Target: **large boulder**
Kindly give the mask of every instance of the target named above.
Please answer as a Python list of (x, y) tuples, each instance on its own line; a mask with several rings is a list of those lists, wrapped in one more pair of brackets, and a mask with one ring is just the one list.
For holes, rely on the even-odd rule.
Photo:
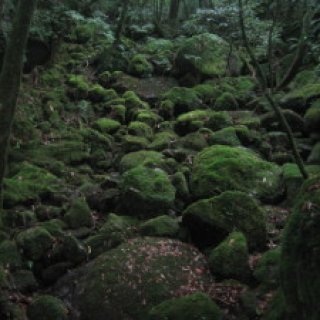
[(319, 301), (320, 291), (320, 279), (318, 275), (320, 268), (320, 253), (319, 255), (320, 241), (320, 175), (310, 179), (305, 182), (295, 204), (294, 211), (290, 217), (283, 236), (281, 262), (281, 281), (283, 292), (285, 297), (287, 312), (287, 318), (294, 320), (304, 320), (319, 319), (320, 309)]
[(139, 166), (125, 172), (122, 177), (121, 188), (121, 207), (126, 214), (143, 217), (151, 217), (164, 213), (173, 206), (176, 191), (171, 183), (167, 174), (162, 170), (158, 168), (148, 168), (143, 166)]
[[(177, 57), (175, 63), (178, 70), (181, 74), (184, 74), (186, 70), (190, 70), (191, 73), (197, 76), (204, 77), (216, 77), (223, 76), (228, 68), (228, 62), (230, 51), (230, 45), (224, 40), (215, 34), (203, 33), (205, 34), (196, 35), (185, 40), (178, 51)], [(237, 62), (237, 58), (232, 55), (233, 60)]]
[(212, 284), (212, 279), (205, 259), (201, 253), (192, 246), (175, 240), (148, 238), (137, 238), (99, 256), (96, 260), (66, 276), (56, 285), (56, 294), (64, 296), (64, 298), (72, 307), (71, 319), (86, 320), (145, 320), (151, 308), (166, 300), (176, 297), (180, 297), (197, 291), (205, 292), (207, 287)]
[(228, 146), (216, 145), (205, 149), (195, 157), (192, 173), (192, 179), (191, 184), (193, 195), (197, 198), (207, 198), (221, 193), (228, 190), (235, 190), (242, 191), (258, 198), (266, 202), (271, 202), (276, 200), (282, 193), (281, 175), (282, 171), (277, 165), (263, 160), (256, 154), (248, 149)]
[(248, 241), (250, 247), (261, 248), (265, 246), (266, 242), (266, 215), (264, 210), (258, 205), (257, 201), (245, 193), (237, 191), (226, 191), (220, 195), (212, 198), (198, 201), (190, 205), (183, 213), (183, 222), (187, 227), (190, 232), (191, 237), (194, 243), (201, 247), (216, 245), (223, 241), (225, 237), (235, 229), (244, 233)]

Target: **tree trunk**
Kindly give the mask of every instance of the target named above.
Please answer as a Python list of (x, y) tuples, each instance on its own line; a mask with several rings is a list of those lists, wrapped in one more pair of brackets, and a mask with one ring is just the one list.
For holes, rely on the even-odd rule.
[(5, 173), (7, 154), (11, 129), (14, 117), (21, 80), (23, 65), (24, 53), (26, 45), (32, 17), (36, 6), (37, 0), (20, 0), (17, 8), (17, 12), (13, 21), (12, 28), (4, 58), (0, 78), (0, 211), (3, 207), (3, 181)]
[(174, 23), (175, 23), (178, 17), (179, 13), (180, 4), (180, 0), (171, 0), (170, 5), (169, 16), (169, 20)]

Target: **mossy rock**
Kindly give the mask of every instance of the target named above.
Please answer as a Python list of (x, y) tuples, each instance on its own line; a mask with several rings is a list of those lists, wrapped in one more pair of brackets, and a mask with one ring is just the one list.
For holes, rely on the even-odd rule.
[(244, 234), (240, 232), (232, 232), (226, 239), (210, 252), (209, 257), (209, 264), (212, 274), (222, 279), (235, 279), (244, 281), (248, 280), (250, 274), (249, 259), (249, 255), (247, 242), (246, 238)]
[(15, 289), (22, 293), (27, 293), (34, 292), (37, 288), (38, 290), (39, 285), (32, 271), (28, 270), (18, 270), (12, 274), (14, 285), (15, 283)]
[(122, 145), (123, 149), (125, 152), (126, 153), (134, 152), (142, 150), (147, 149), (149, 144), (149, 140), (144, 137), (140, 137), (131, 135), (125, 135), (122, 140)]
[(121, 123), (115, 120), (108, 118), (101, 118), (97, 120), (96, 120), (94, 124), (94, 127), (98, 130), (103, 133), (111, 134), (116, 132), (121, 126)]
[(84, 320), (94, 319), (99, 320), (108, 319), (112, 320), (121, 319), (145, 320), (151, 308), (166, 300), (179, 296), (184, 296), (190, 292), (201, 291), (205, 282), (209, 287), (212, 281), (205, 259), (198, 250), (191, 246), (178, 241), (158, 238), (146, 238), (130, 240), (116, 248), (101, 255), (96, 259), (80, 269), (75, 271), (73, 275), (67, 275), (57, 286), (57, 294), (63, 293), (78, 316)]
[(70, 75), (67, 81), (68, 86), (69, 84), (70, 90), (69, 88), (69, 93), (73, 98), (78, 99), (84, 99), (88, 97), (88, 93), (90, 89), (91, 84), (88, 81), (83, 75), (78, 75), (72, 74), (74, 75)]
[(171, 176), (171, 180), (173, 185), (176, 189), (176, 193), (177, 197), (187, 200), (190, 196), (190, 194), (188, 182), (186, 176), (183, 172), (179, 171), (177, 172)]
[(272, 249), (264, 253), (258, 262), (254, 270), (254, 274), (255, 278), (259, 281), (261, 285), (263, 290), (273, 290), (279, 287), (280, 273), (281, 249), (280, 247)]
[(155, 150), (157, 151), (161, 151), (165, 149), (169, 149), (178, 139), (178, 137), (174, 132), (170, 131), (164, 131), (155, 134), (153, 140), (149, 145), (149, 149)]
[(310, 154), (307, 160), (308, 163), (313, 164), (320, 164), (320, 142), (319, 142), (314, 145)]
[(219, 112), (211, 112), (210, 115), (210, 119), (207, 127), (214, 131), (217, 131), (233, 125), (233, 121), (229, 113), (225, 111), (221, 111)]
[(255, 199), (245, 193), (237, 191), (226, 191), (220, 195), (212, 198), (198, 201), (190, 205), (183, 213), (183, 224), (188, 227), (193, 241), (200, 247), (210, 246), (219, 244), (231, 232), (236, 229), (244, 233), (247, 239), (250, 248), (264, 248), (266, 244), (266, 213), (259, 205)]
[(194, 197), (199, 198), (203, 198), (219, 194), (224, 191), (231, 190), (238, 190), (254, 196), (266, 202), (275, 201), (282, 195), (282, 183), (281, 176), (282, 172), (281, 168), (274, 164), (264, 161), (256, 154), (247, 149), (227, 146), (216, 145), (205, 149), (195, 157), (192, 173), (191, 187)]
[(151, 76), (154, 70), (153, 66), (147, 59), (145, 55), (141, 54), (136, 54), (130, 59), (128, 67), (128, 72), (133, 75), (135, 76), (142, 77), (146, 77)]
[(282, 320), (286, 318), (286, 302), (283, 294), (281, 289), (280, 289), (275, 292), (275, 293), (271, 302), (267, 310), (264, 315), (263, 314), (262, 320)]
[(242, 145), (237, 135), (237, 130), (233, 127), (227, 127), (229, 128), (225, 128), (213, 133), (213, 134), (209, 136), (208, 141), (209, 145), (224, 145), (234, 146), (238, 146)]
[(139, 166), (125, 172), (122, 177), (121, 188), (121, 206), (123, 211), (128, 214), (131, 215), (146, 217), (150, 217), (165, 213), (168, 209), (172, 208), (175, 197), (175, 189), (172, 185), (167, 174), (162, 170), (158, 168), (148, 168), (141, 166)]
[(320, 133), (320, 100), (318, 100), (313, 103), (304, 116), (305, 126), (305, 131), (311, 133)]
[(217, 77), (225, 75), (225, 73), (228, 67), (229, 46), (227, 42), (215, 34), (205, 33), (204, 34), (196, 35), (183, 41), (176, 58), (176, 67), (183, 75), (186, 70), (190, 70), (193, 74), (205, 77)]
[(151, 127), (155, 127), (158, 124), (163, 120), (156, 112), (147, 110), (143, 110), (138, 113), (137, 114), (135, 118), (136, 121), (147, 124), (148, 125)]
[(136, 121), (132, 121), (128, 126), (128, 134), (135, 136), (146, 137), (144, 138), (151, 139), (153, 135), (153, 131), (151, 127), (147, 124), (142, 122)]
[(17, 269), (22, 267), (22, 258), (17, 246), (15, 242), (10, 240), (5, 240), (0, 243), (0, 265), (11, 270)]
[(200, 292), (195, 293), (178, 298), (175, 298), (165, 301), (158, 305), (152, 308), (149, 313), (148, 320), (214, 320), (222, 320), (222, 313), (219, 308), (214, 301), (212, 301), (210, 297), (205, 294)]
[(225, 92), (227, 93), (223, 93), (215, 102), (213, 109), (216, 111), (232, 111), (237, 110), (239, 109), (239, 105), (233, 94), (231, 93)]
[(163, 101), (167, 101), (167, 104), (169, 103), (168, 101), (170, 101), (174, 106), (174, 113), (175, 115), (179, 115), (183, 113), (197, 109), (201, 104), (201, 100), (199, 98), (197, 94), (192, 88), (178, 87), (174, 87), (164, 94), (162, 98)]
[(61, 300), (55, 297), (48, 295), (42, 295), (35, 298), (28, 308), (27, 313), (29, 319), (36, 320), (67, 320), (69, 312), (67, 308)]
[(72, 202), (71, 206), (64, 216), (64, 220), (68, 225), (70, 228), (74, 229), (78, 229), (82, 227), (92, 227), (93, 223), (92, 214), (91, 216), (91, 211), (85, 199), (83, 198), (78, 198)]
[(177, 119), (175, 125), (175, 131), (180, 135), (184, 135), (189, 133), (194, 132), (203, 127), (209, 122), (210, 118), (210, 111), (204, 110), (198, 110), (194, 111), (191, 111), (187, 113), (180, 115)]
[(124, 172), (128, 170), (132, 169), (138, 166), (143, 165), (147, 166), (150, 165), (160, 167), (162, 167), (164, 161), (164, 157), (163, 154), (155, 151), (136, 151), (138, 152), (134, 152), (126, 154), (121, 160), (119, 166), (120, 172)]
[(304, 113), (306, 110), (308, 105), (311, 101), (316, 99), (320, 97), (320, 83), (309, 83), (307, 84), (299, 87), (291, 91), (286, 95), (282, 98), (281, 103), (287, 108), (289, 108), (299, 113)]
[(206, 133), (202, 134), (200, 130), (199, 131), (187, 134), (178, 141), (177, 145), (181, 145), (182, 147), (183, 148), (195, 151), (200, 151), (209, 146), (207, 140)]
[(145, 236), (158, 237), (175, 237), (178, 235), (179, 231), (179, 223), (177, 219), (169, 216), (167, 215), (163, 215), (146, 221), (140, 225), (139, 229), (141, 234)]
[(204, 84), (200, 84), (193, 87), (193, 89), (197, 94), (200, 99), (205, 103), (211, 103), (211, 102), (216, 100), (222, 93), (218, 86), (213, 84), (207, 83), (202, 83)]
[(281, 259), (280, 263), (281, 277), (281, 283), (286, 303), (287, 318), (298, 320), (318, 319), (320, 312), (320, 306), (317, 299), (320, 295), (320, 280), (317, 274), (320, 267), (319, 253), (320, 239), (319, 233), (320, 221), (320, 212), (319, 207), (320, 191), (319, 187), (320, 179), (319, 175), (306, 181), (303, 185), (300, 193), (296, 200), (293, 212), (290, 216), (283, 235)]
[(135, 236), (137, 232), (138, 220), (133, 217), (127, 216), (121, 216), (111, 213), (110, 213), (107, 218), (105, 222), (101, 227), (96, 234), (86, 239), (84, 243), (88, 249), (90, 257), (93, 258), (106, 251), (112, 249), (116, 247), (120, 244)]
[(26, 203), (35, 202), (43, 198), (48, 197), (56, 192), (61, 190), (61, 183), (59, 179), (55, 176), (44, 169), (41, 168), (26, 162), (23, 162), (19, 167), (17, 173), (13, 176), (4, 180), (4, 202), (5, 206), (13, 206), (18, 204), (22, 204)]
[(88, 94), (91, 101), (97, 103), (102, 102), (106, 102), (111, 101), (118, 98), (118, 96), (115, 90), (113, 89), (106, 89), (102, 86), (98, 84), (95, 84), (90, 87)]
[(38, 261), (47, 254), (54, 244), (55, 240), (47, 230), (41, 227), (34, 227), (24, 231), (20, 232), (17, 237), (16, 241), (18, 246), (22, 251), (24, 256), (32, 261)]

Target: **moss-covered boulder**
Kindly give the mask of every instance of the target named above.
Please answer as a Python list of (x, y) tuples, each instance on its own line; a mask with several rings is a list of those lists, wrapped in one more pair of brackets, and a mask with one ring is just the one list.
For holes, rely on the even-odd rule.
[(180, 115), (177, 119), (175, 125), (175, 130), (179, 135), (183, 135), (187, 134), (191, 132), (194, 132), (203, 127), (209, 122), (210, 118), (210, 111), (204, 110), (197, 110), (195, 111), (191, 111), (187, 113)]
[(151, 127), (147, 124), (143, 122), (136, 121), (132, 121), (128, 126), (128, 133), (131, 135), (135, 136), (139, 136), (144, 137), (148, 139), (151, 139), (153, 135), (153, 131)]
[(36, 320), (67, 320), (69, 312), (67, 308), (61, 300), (55, 297), (48, 295), (43, 295), (34, 299), (28, 308), (27, 313), (29, 319)]
[(141, 54), (137, 54), (133, 56), (129, 62), (128, 68), (128, 72), (134, 76), (147, 77), (152, 75), (154, 69), (152, 64), (148, 61), (145, 55)]
[(320, 265), (319, 253), (320, 239), (319, 231), (320, 225), (320, 212), (319, 208), (320, 190), (320, 177), (317, 176), (310, 179), (305, 182), (299, 195), (296, 200), (295, 206), (292, 214), (289, 219), (283, 236), (280, 266), (281, 270), (281, 283), (286, 302), (287, 318), (295, 320), (300, 320), (319, 319), (320, 307), (318, 299), (320, 295), (320, 278), (317, 276)]
[(155, 135), (152, 142), (149, 145), (149, 149), (155, 150), (157, 151), (161, 151), (165, 149), (169, 149), (178, 139), (178, 137), (174, 132), (170, 131), (165, 131), (155, 134)]
[(0, 265), (11, 270), (17, 269), (22, 267), (22, 258), (18, 248), (15, 242), (10, 240), (5, 240), (0, 243)]
[(320, 164), (320, 141), (313, 146), (313, 147), (310, 154), (307, 159), (308, 163), (313, 164)]
[(228, 92), (226, 92), (217, 98), (213, 107), (213, 109), (216, 111), (230, 111), (237, 110), (239, 109), (239, 105), (233, 94)]
[(249, 259), (249, 255), (246, 237), (243, 233), (239, 232), (232, 232), (226, 239), (210, 252), (209, 257), (209, 265), (212, 273), (221, 279), (235, 279), (244, 281), (248, 279), (250, 274)]
[(210, 118), (208, 126), (211, 130), (216, 131), (224, 128), (229, 127), (233, 125), (233, 121), (229, 113), (225, 111), (221, 111), (219, 112), (211, 112), (210, 114)]
[(198, 201), (190, 205), (183, 213), (183, 224), (189, 229), (192, 240), (200, 247), (217, 245), (227, 237), (229, 233), (236, 229), (244, 233), (247, 239), (250, 248), (263, 248), (266, 243), (266, 216), (265, 212), (252, 197), (245, 193), (237, 191), (226, 191), (220, 195), (212, 198)]
[(166, 92), (163, 96), (163, 101), (166, 101), (166, 105), (170, 105), (171, 107), (173, 104), (173, 110), (175, 115), (179, 115), (183, 113), (197, 109), (201, 104), (201, 100), (199, 98), (197, 94), (192, 88), (179, 87), (175, 87)]
[(169, 216), (167, 215), (163, 215), (146, 221), (140, 225), (140, 230), (141, 234), (145, 236), (158, 237), (175, 237), (178, 235), (179, 229), (179, 223), (177, 219)]
[(68, 77), (67, 82), (70, 88), (69, 91), (69, 95), (74, 98), (77, 99), (82, 99), (87, 98), (89, 90), (91, 85), (85, 77), (81, 75), (80, 75), (73, 74)]
[(262, 255), (254, 269), (254, 274), (255, 278), (259, 281), (263, 290), (273, 290), (279, 287), (280, 274), (280, 270), (281, 248), (279, 247), (277, 248), (269, 250)]
[(37, 201), (43, 198), (46, 198), (50, 196), (61, 189), (61, 182), (57, 177), (50, 173), (46, 170), (26, 162), (23, 162), (19, 167), (18, 171), (13, 176), (8, 178), (4, 180), (4, 202), (5, 206), (15, 206), (13, 205), (28, 203)]
[(237, 135), (237, 131), (236, 128), (232, 127), (228, 127), (215, 132), (209, 136), (208, 141), (209, 145), (224, 145), (235, 146), (239, 146), (242, 144), (241, 143)]
[(105, 222), (97, 232), (95, 235), (91, 236), (85, 240), (85, 245), (88, 249), (89, 255), (92, 259), (93, 258), (104, 252), (113, 248), (126, 241), (130, 238), (132, 238), (136, 235), (138, 228), (138, 220), (133, 217), (125, 216), (120, 216), (112, 213), (108, 215), (108, 216)]
[(71, 304), (72, 308), (80, 319), (87, 320), (91, 319), (100, 320), (108, 319), (113, 320), (122, 319), (145, 320), (151, 308), (166, 300), (176, 297), (183, 296), (192, 292), (200, 291), (204, 292), (206, 286), (210, 286), (212, 279), (209, 272), (206, 261), (199, 251), (193, 247), (175, 240), (152, 238), (137, 238), (129, 241), (110, 251), (106, 252), (90, 263), (61, 280), (57, 287), (57, 294), (63, 294), (65, 299)]
[(43, 256), (47, 254), (54, 244), (55, 240), (49, 232), (45, 229), (41, 227), (34, 227), (27, 230), (20, 232), (17, 237), (16, 241), (19, 248), (23, 253), (26, 258), (32, 261), (36, 261), (40, 260)]
[(176, 59), (176, 67), (183, 75), (187, 69), (189, 71), (196, 76), (205, 77), (216, 77), (223, 76), (228, 68), (229, 46), (227, 42), (215, 34), (205, 33), (204, 34), (196, 35), (185, 40), (178, 51)]
[(93, 221), (90, 208), (89, 207), (85, 199), (83, 198), (78, 198), (73, 201), (69, 209), (64, 216), (64, 220), (68, 225), (69, 227), (73, 229), (77, 229), (83, 227), (90, 227), (93, 225)]
[(148, 320), (214, 320), (222, 320), (222, 313), (219, 308), (214, 301), (212, 301), (210, 297), (203, 293), (198, 292), (179, 298), (175, 298), (165, 301), (158, 305), (152, 308), (149, 313)]
[(158, 167), (162, 166), (164, 161), (164, 157), (163, 154), (155, 151), (151, 151), (143, 150), (144, 151), (139, 151), (126, 154), (121, 160), (119, 166), (120, 172), (124, 172), (126, 171), (134, 168), (141, 165), (150, 166), (150, 165)]
[(101, 118), (97, 120), (96, 120), (93, 126), (98, 130), (103, 133), (111, 134), (114, 133), (120, 128), (121, 124), (121, 123), (115, 120), (108, 118)]
[(123, 149), (125, 152), (126, 153), (134, 152), (147, 149), (149, 144), (149, 140), (144, 137), (135, 136), (131, 135), (124, 135), (122, 139), (122, 145)]
[(224, 191), (231, 190), (237, 190), (245, 192), (267, 202), (274, 201), (281, 196), (282, 192), (281, 174), (282, 170), (277, 165), (264, 161), (256, 154), (248, 149), (217, 145), (205, 149), (195, 157), (192, 173), (192, 179), (191, 184), (193, 195), (198, 198), (203, 198), (219, 194)]
[(168, 209), (172, 207), (175, 199), (175, 189), (172, 185), (167, 174), (162, 170), (158, 168), (149, 168), (141, 166), (136, 167), (125, 172), (122, 177), (121, 188), (121, 206), (124, 212), (131, 215), (151, 217), (159, 214), (164, 214)]
[(320, 133), (320, 100), (318, 100), (313, 103), (304, 116), (305, 126), (305, 130), (310, 133)]

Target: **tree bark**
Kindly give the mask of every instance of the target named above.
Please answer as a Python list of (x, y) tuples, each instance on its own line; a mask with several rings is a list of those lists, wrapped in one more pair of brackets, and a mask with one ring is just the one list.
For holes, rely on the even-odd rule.
[(242, 34), (243, 41), (248, 54), (257, 72), (259, 83), (262, 91), (265, 97), (274, 111), (285, 132), (286, 132), (295, 161), (304, 179), (308, 179), (308, 174), (305, 168), (304, 163), (298, 151), (297, 145), (291, 128), (278, 103), (274, 100), (273, 96), (268, 87), (266, 77), (252, 49), (249, 42), (245, 28), (243, 2), (242, 0), (238, 0), (239, 8), (239, 17), (240, 27)]
[(179, 13), (180, 4), (180, 0), (171, 0), (170, 3), (169, 16), (169, 20), (174, 23), (175, 23), (178, 17)]
[(23, 66), (24, 53), (28, 37), (32, 17), (36, 6), (37, 0), (20, 0), (18, 5), (16, 14), (13, 22), (11, 31), (3, 62), (3, 64), (0, 76), (0, 211), (3, 207), (3, 181), (5, 174), (7, 154), (12, 125), (16, 108), (17, 101), (21, 82), (21, 78)]

